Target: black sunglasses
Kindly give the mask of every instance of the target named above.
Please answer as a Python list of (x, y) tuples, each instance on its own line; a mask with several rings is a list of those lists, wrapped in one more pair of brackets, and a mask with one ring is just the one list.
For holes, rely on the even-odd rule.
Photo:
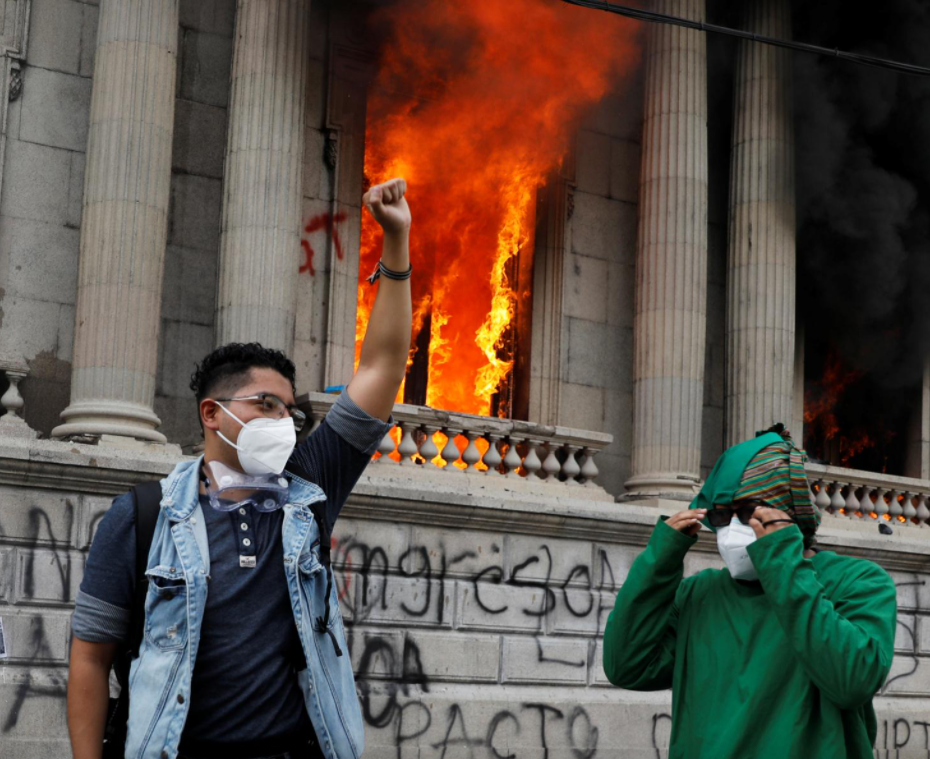
[(708, 509), (706, 517), (710, 525), (717, 528), (724, 527), (730, 524), (734, 513), (741, 523), (748, 526), (751, 518), (756, 509), (768, 506), (764, 501), (747, 501), (735, 508), (726, 507), (722, 508)]

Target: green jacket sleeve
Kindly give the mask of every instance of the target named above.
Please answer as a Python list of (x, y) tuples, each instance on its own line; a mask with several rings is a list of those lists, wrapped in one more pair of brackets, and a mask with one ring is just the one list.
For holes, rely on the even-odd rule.
[(887, 677), (892, 663), (896, 622), (896, 593), (893, 581), (882, 568), (871, 562), (862, 561), (851, 564), (850, 576), (840, 582), (836, 599), (828, 599), (811, 561), (803, 559), (803, 538), (797, 527), (789, 527), (760, 538), (747, 548), (769, 601), (795, 653), (816, 686), (841, 709), (855, 709), (872, 699)]
[(683, 575), (683, 561), (686, 551), (697, 541), (659, 521), (646, 548), (634, 562), (616, 600), (615, 606), (608, 619), (604, 635), (603, 658), (605, 674), (613, 684), (632, 690), (659, 690), (671, 687), (673, 670), (678, 611), (675, 600)]

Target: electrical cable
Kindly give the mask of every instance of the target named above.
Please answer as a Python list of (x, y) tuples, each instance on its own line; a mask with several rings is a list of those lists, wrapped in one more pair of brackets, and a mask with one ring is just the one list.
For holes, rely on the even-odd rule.
[(563, 2), (581, 7), (609, 12), (643, 21), (668, 24), (701, 31), (736, 37), (760, 43), (838, 59), (872, 67), (882, 68), (902, 73), (919, 76), (930, 76), (930, 68), (857, 53), (852, 53), (806, 43), (780, 39), (728, 27), (683, 18), (667, 14), (611, 3), (606, 0), (561, 0)]

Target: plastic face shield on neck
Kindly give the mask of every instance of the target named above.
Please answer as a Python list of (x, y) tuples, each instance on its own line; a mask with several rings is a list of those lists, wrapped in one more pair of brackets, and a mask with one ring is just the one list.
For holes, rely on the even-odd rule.
[(219, 511), (229, 512), (248, 505), (261, 512), (273, 512), (283, 507), (287, 501), (288, 489), (288, 480), (279, 474), (250, 475), (233, 469), (216, 460), (204, 465), (205, 486), (212, 507)]

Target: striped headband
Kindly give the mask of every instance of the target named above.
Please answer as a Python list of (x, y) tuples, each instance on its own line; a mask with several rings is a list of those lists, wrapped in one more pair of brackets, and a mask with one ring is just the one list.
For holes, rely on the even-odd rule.
[(760, 500), (775, 508), (792, 513), (802, 532), (806, 537), (812, 537), (821, 523), (822, 513), (812, 499), (804, 467), (806, 453), (794, 446), (792, 439), (788, 438), (783, 441), (766, 446), (753, 457), (743, 473), (738, 490), (734, 494), (734, 500)]

